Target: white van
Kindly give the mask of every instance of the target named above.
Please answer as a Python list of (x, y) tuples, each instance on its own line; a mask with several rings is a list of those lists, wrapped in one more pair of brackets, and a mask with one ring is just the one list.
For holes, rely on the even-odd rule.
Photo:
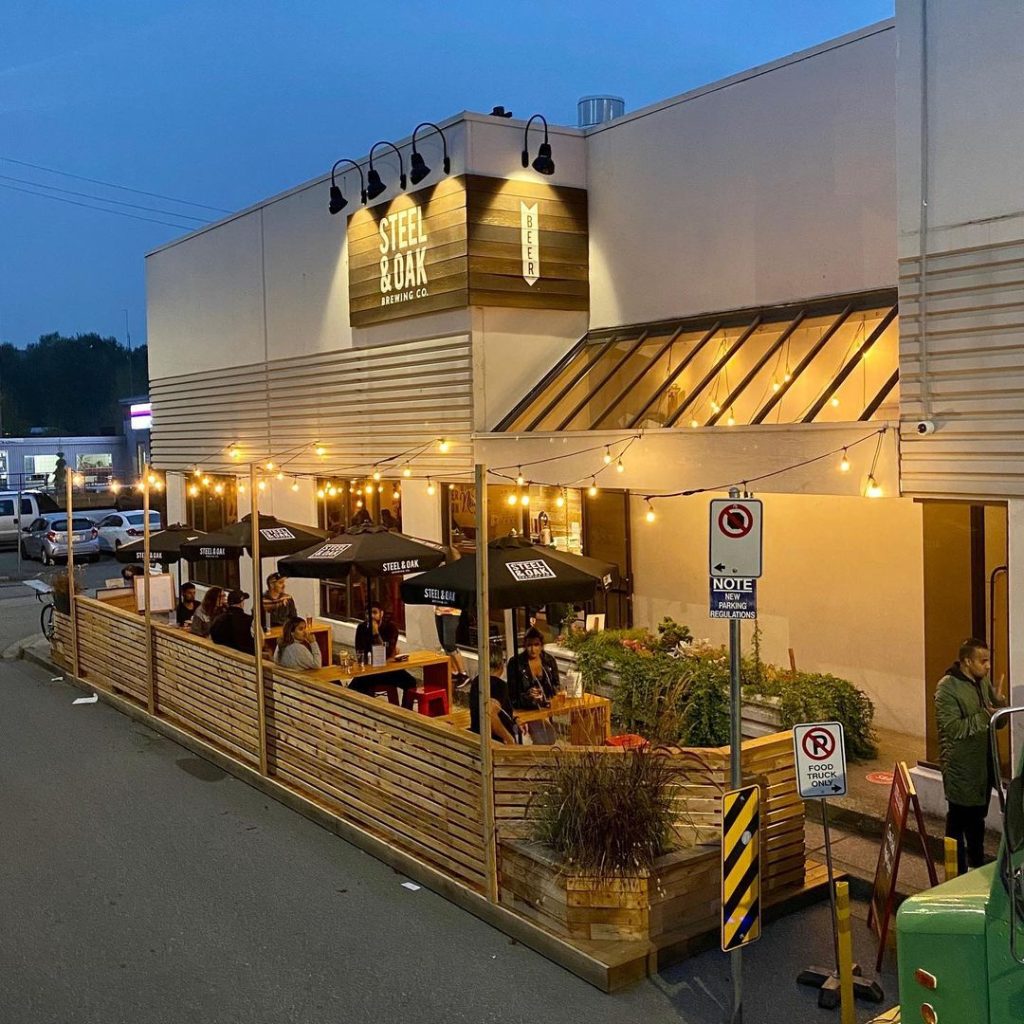
[(38, 491), (22, 491), (21, 496), (21, 509), (17, 511), (18, 491), (0, 491), (0, 546), (8, 547), (17, 547), (22, 527), (26, 527), (36, 518), (45, 513), (59, 511), (59, 507), (50, 496)]

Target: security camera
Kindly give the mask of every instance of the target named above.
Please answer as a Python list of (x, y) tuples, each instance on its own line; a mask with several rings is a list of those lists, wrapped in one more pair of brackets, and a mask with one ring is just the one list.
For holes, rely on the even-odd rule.
[(934, 433), (936, 428), (934, 422), (929, 420), (924, 420), (916, 422), (916, 430), (919, 435), (925, 435)]

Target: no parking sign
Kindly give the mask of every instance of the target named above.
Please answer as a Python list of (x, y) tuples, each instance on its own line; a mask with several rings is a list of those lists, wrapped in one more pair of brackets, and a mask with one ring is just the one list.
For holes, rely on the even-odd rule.
[(847, 790), (845, 753), (843, 727), (839, 722), (800, 723), (793, 728), (793, 737), (797, 779), (800, 796), (805, 799), (838, 797), (846, 795)]

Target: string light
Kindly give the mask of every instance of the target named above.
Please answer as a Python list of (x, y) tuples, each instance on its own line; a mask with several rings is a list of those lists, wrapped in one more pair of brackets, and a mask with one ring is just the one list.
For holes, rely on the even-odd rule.
[(243, 494), (246, 492), (246, 488), (243, 483), (239, 482), (236, 486), (236, 490), (238, 494)]
[(192, 474), (197, 477), (201, 476), (202, 474), (201, 468), (197, 465), (196, 465)]
[(455, 484), (453, 483), (449, 483), (448, 486), (449, 491), (453, 491), (455, 488)]
[(603, 459), (605, 465), (609, 465), (612, 461), (612, 456), (610, 448), (606, 448)]
[(299, 482), (296, 477), (291, 485), (291, 489), (293, 492), (297, 492), (300, 490), (300, 486)]
[(624, 473), (625, 469), (624, 465), (621, 458), (619, 458), (616, 465), (616, 471), (619, 473)]
[(209, 487), (212, 479), (208, 476), (204, 476), (201, 481), (204, 488)]
[(530, 498), (529, 494), (524, 493), (521, 497), (520, 500), (521, 505), (525, 507), (530, 505)]
[(224, 485), (219, 482), (214, 486), (214, 491), (218, 496), (224, 494)]
[(772, 384), (772, 390), (775, 394), (781, 389), (781, 385), (778, 380), (773, 379)]
[(592, 483), (588, 490), (588, 495), (591, 497), (596, 497), (598, 493), (598, 488), (596, 484), (596, 478), (592, 478)]
[(647, 509), (645, 518), (648, 523), (653, 523), (656, 519), (654, 508), (650, 500), (647, 500)]
[(520, 487), (524, 485), (525, 481), (522, 471), (521, 467), (520, 467), (517, 474), (516, 483)]
[(784, 375), (783, 379), (785, 383), (789, 383), (792, 379), (792, 375), (788, 370)]
[(151, 486), (156, 483), (158, 478), (154, 473), (150, 473), (148, 477), (148, 481)]
[(189, 496), (195, 498), (199, 493), (199, 488), (194, 484), (189, 486), (188, 490)]
[(436, 492), (436, 487), (432, 481), (428, 476), (427, 481), (427, 486), (426, 491), (429, 496), (434, 496)]
[(848, 472), (850, 468), (850, 464), (848, 456), (847, 449), (843, 448), (841, 460), (839, 466), (840, 472)]
[(158, 479), (154, 486), (158, 492), (163, 490), (164, 485), (162, 481)]
[(372, 479), (375, 481), (380, 481), (381, 477), (379, 470), (375, 469), (372, 475)]
[(555, 500), (555, 504), (557, 508), (563, 508), (565, 504), (565, 500), (564, 493), (560, 492), (557, 496)]
[(329, 485), (327, 489), (327, 495), (330, 497), (334, 497), (338, 494), (337, 488), (333, 485)]
[(240, 451), (237, 445), (233, 444), (229, 447), (228, 453), (229, 457), (234, 460), (238, 459), (240, 455)]
[(364, 503), (362, 499), (361, 498), (356, 501), (356, 508), (358, 509), (363, 508)]
[(315, 453), (318, 457), (323, 457), (326, 453), (326, 449), (321, 443), (317, 442), (314, 449)]
[(275, 466), (274, 462), (268, 460), (265, 465), (265, 469), (269, 472), (274, 470)]
[(840, 404), (840, 401), (838, 397), (833, 397), (830, 403), (833, 408), (838, 408)]
[(325, 490), (322, 488), (318, 488), (316, 492), (317, 499), (323, 499), (325, 496)]
[(690, 422), (690, 427), (692, 428), (696, 428), (700, 425), (696, 419), (691, 419)]
[(266, 490), (266, 481), (261, 479), (258, 483), (258, 489), (262, 492)]
[(869, 498), (880, 498), (883, 494), (882, 488), (877, 483), (873, 475), (869, 475), (866, 490), (866, 496)]
[(374, 492), (374, 488), (372, 484), (367, 484), (364, 489), (367, 496), (371, 496)]
[(377, 489), (378, 493), (383, 493), (384, 489), (384, 484), (382, 483), (378, 485)]
[(276, 475), (276, 479), (279, 481), (283, 481), (285, 479), (285, 475), (282, 471), (278, 471)]
[(407, 479), (412, 476), (412, 470), (408, 465), (403, 468), (402, 472), (402, 476)]
[(730, 409), (730, 413), (727, 419), (727, 426), (734, 426), (736, 421), (732, 411)]
[(512, 491), (507, 498), (507, 503), (510, 507), (517, 505), (517, 495)]
[(397, 487), (393, 489), (392, 498), (393, 502), (400, 500), (400, 493)]
[(439, 442), (438, 447), (440, 453), (445, 454), (449, 452), (450, 446), (450, 442), (446, 439), (442, 438)]
[(710, 405), (713, 413), (718, 414), (721, 410), (721, 408), (717, 402), (711, 401)]

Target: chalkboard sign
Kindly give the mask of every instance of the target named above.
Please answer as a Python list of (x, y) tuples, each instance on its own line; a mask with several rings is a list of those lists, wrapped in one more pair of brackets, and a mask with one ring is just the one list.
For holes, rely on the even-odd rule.
[(910, 808), (914, 809), (919, 836), (932, 885), (938, 885), (937, 875), (927, 848), (925, 824), (917, 794), (905, 762), (898, 762), (895, 766), (874, 880), (868, 922), (879, 935), (879, 943), (876, 970), (880, 970), (885, 950), (889, 926), (894, 908), (897, 876)]

